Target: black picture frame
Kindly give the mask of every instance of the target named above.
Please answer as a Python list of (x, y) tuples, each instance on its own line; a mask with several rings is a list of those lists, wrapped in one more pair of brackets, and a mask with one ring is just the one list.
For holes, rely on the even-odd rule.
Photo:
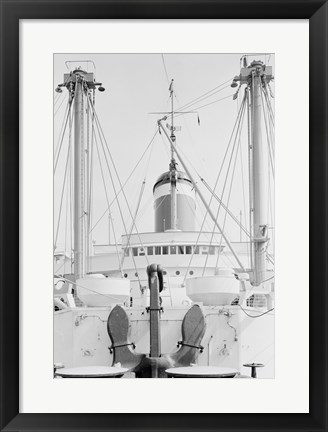
[[(176, 0), (152, 1), (142, 0), (64, 1), (0, 0), (1, 12), (1, 147), (1, 204), (0, 219), (1, 257), (0, 265), (1, 291), (0, 305), (1, 311), (1, 368), (0, 372), (1, 386), (0, 400), (1, 404), (0, 431), (108, 431), (162, 431), (209, 430), (261, 431), (327, 431), (327, 311), (327, 149), (327, 116), (328, 112), (327, 83), (328, 48), (327, 43), (328, 21), (328, 9), (327, 0)], [(19, 188), (20, 184), (19, 165), (19, 19), (101, 19), (105, 18), (176, 19), (309, 19), (310, 33), (310, 258), (310, 414), (304, 414), (134, 414), (19, 414), (19, 265), (20, 261), (19, 248)]]

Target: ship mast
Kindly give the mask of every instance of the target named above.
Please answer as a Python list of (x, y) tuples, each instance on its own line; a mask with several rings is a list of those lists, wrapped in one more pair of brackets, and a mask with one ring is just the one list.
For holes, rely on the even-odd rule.
[(65, 87), (68, 89), (71, 103), (73, 103), (74, 123), (74, 276), (76, 280), (84, 277), (86, 272), (87, 240), (86, 242), (87, 210), (88, 206), (85, 197), (85, 192), (88, 182), (85, 171), (86, 163), (86, 155), (84, 125), (84, 114), (87, 103), (86, 98), (98, 87), (99, 91), (105, 91), (100, 83), (95, 82), (94, 73), (85, 72), (84, 70), (78, 68), (69, 74), (64, 74), (64, 84), (59, 84), (58, 88)]
[(75, 278), (78, 279), (83, 277), (85, 273), (85, 242), (84, 238), (85, 216), (86, 214), (84, 205), (85, 163), (84, 129), (84, 116), (83, 109), (84, 101), (83, 74), (76, 71), (74, 72), (75, 80), (74, 105), (74, 268)]
[(170, 93), (171, 103), (171, 137), (170, 135), (171, 141), (171, 159), (169, 167), (170, 174), (171, 196), (171, 229), (176, 230), (177, 228), (177, 206), (176, 185), (177, 175), (176, 166), (176, 162), (174, 156), (174, 149), (176, 138), (174, 134), (175, 129), (174, 126), (174, 91), (173, 86), (174, 80), (172, 79), (169, 89)]
[(260, 285), (266, 278), (266, 256), (268, 239), (267, 201), (267, 148), (262, 139), (262, 127), (261, 129), (263, 107), (262, 106), (262, 87), (266, 87), (273, 78), (272, 73), (272, 67), (266, 65), (260, 61), (253, 61), (248, 67), (244, 56), (244, 66), (241, 70), (240, 75), (235, 77), (233, 81), (232, 87), (236, 86), (238, 80), (241, 84), (246, 84), (248, 93), (249, 111), (251, 122), (251, 130), (249, 147), (250, 165), (252, 167), (251, 176), (250, 204), (252, 243), (252, 254), (254, 270), (253, 283), (256, 286)]

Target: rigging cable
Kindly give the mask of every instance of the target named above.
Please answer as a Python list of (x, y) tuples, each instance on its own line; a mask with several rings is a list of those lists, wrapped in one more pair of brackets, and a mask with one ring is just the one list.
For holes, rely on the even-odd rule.
[(62, 207), (63, 199), (64, 192), (65, 188), (67, 173), (68, 164), (69, 160), (70, 145), (69, 143), (68, 149), (66, 163), (65, 168), (63, 185), (61, 195), (59, 213), (55, 239), (54, 250), (56, 250), (57, 240), (58, 240), (59, 226), (61, 218)]
[(57, 156), (55, 159), (54, 170), (54, 174), (56, 171), (56, 170), (58, 162), (62, 147), (63, 141), (65, 134), (66, 129), (69, 117), (72, 105), (73, 98), (68, 102), (69, 104), (69, 108), (65, 123), (65, 124), (62, 136), (60, 143), (59, 149), (57, 155)]
[[(90, 292), (94, 293), (98, 295), (102, 295), (102, 296), (107, 298), (112, 299), (116, 302), (119, 303), (122, 301), (119, 297), (107, 294), (101, 293), (103, 292), (93, 290), (88, 287), (82, 285), (73, 281), (62, 276), (60, 276), (60, 278), (68, 283), (84, 289)], [(107, 320), (106, 321), (107, 323)]]
[[(154, 141), (153, 140), (150, 150), (148, 160), (146, 164), (146, 166), (144, 178), (142, 183), (136, 208), (134, 218), (132, 222), (129, 235), (127, 239), (127, 244), (126, 249), (128, 249), (129, 248), (131, 236), (133, 231), (133, 227), (136, 225), (136, 221), (138, 216), (139, 209), (142, 199), (146, 183), (146, 180), (149, 168), (151, 158), (154, 145)], [(125, 254), (123, 254), (121, 265), (123, 267), (124, 260), (125, 258)]]
[(251, 318), (257, 318), (267, 314), (275, 309), (276, 308), (272, 308), (260, 314), (256, 315), (251, 315), (247, 313), (243, 307), (239, 304), (237, 304), (246, 315)]
[[(91, 107), (95, 115), (96, 125), (100, 139), (107, 166), (111, 180), (115, 195), (117, 197), (117, 193), (113, 177), (110, 169), (109, 164), (103, 143), (101, 138), (100, 131), (101, 130), (103, 137), (105, 138), (96, 112), (93, 106), (91, 104)], [(128, 234), (122, 211), (121, 206), (118, 199), (117, 198), (117, 203), (124, 229), (126, 235)], [(114, 169), (118, 178), (122, 191), (123, 195), (126, 200), (126, 196), (119, 178), (108, 147), (106, 140), (105, 141), (106, 145), (107, 145), (107, 149), (111, 158)], [(133, 254), (132, 257), (138, 279), (139, 285), (142, 291), (142, 287), (135, 261)], [(147, 260), (147, 265), (149, 265), (148, 258), (145, 254), (146, 262)], [(139, 240), (142, 245), (142, 242), (139, 235)], [(131, 213), (128, 203), (127, 204), (128, 208)], [(92, 103), (88, 100), (90, 104)]]
[[(120, 186), (122, 190), (122, 193), (126, 203), (132, 221), (134, 220), (124, 189), (117, 171), (114, 161), (107, 142), (103, 131), (98, 118), (97, 114), (94, 109), (94, 107), (92, 107), (95, 113), (96, 124), (100, 138), (101, 140), (100, 130), (102, 135), (109, 155)], [(115, 186), (110, 169), (109, 164), (105, 150), (102, 140), (101, 141), (101, 142), (103, 149), (108, 170), (110, 174), (111, 179), (115, 195), (117, 195)], [(137, 227), (135, 223), (134, 222), (134, 226), (139, 239), (141, 245), (143, 246), (143, 242), (142, 241)], [(127, 233), (126, 226), (124, 221), (123, 214), (120, 207), (119, 206), (120, 210), (121, 216), (125, 231), (125, 232), (127, 236)], [(147, 266), (149, 263), (147, 255), (145, 255), (145, 258), (147, 262)], [(118, 203), (118, 198), (117, 201)]]
[[(101, 173), (102, 178), (104, 187), (107, 204), (109, 205), (109, 201), (107, 189), (105, 179), (102, 165), (99, 151), (98, 144), (96, 137), (94, 137), (96, 149), (98, 157)], [(122, 277), (123, 277), (123, 273), (122, 268), (120, 261), (120, 257), (117, 245), (115, 233), (115, 231), (113, 228), (114, 240), (116, 248), (116, 252), (118, 260), (119, 268)]]
[(167, 71), (165, 62), (164, 57), (164, 56), (162, 53), (161, 55), (164, 68), (167, 81), (168, 84), (170, 84), (170, 83)]
[[(93, 211), (92, 213), (93, 205), (93, 187), (94, 157), (94, 138), (95, 134), (94, 123), (94, 114), (90, 112), (90, 108), (88, 103), (88, 112), (89, 118), (91, 115), (91, 139), (90, 148), (88, 154), (88, 162), (90, 167), (89, 170), (89, 178), (87, 178), (87, 189), (88, 187), (87, 193), (88, 197), (87, 208), (88, 220), (87, 231), (87, 235), (89, 251), (90, 256), (92, 252), (91, 247), (92, 241), (92, 237), (90, 232), (90, 228), (92, 223)], [(92, 271), (92, 260), (90, 260), (89, 265), (89, 271)], [(93, 104), (95, 104), (95, 90), (93, 90)]]
[[(240, 134), (244, 116), (245, 110), (245, 96), (244, 98), (241, 107), (242, 112), (241, 113), (236, 131), (233, 147), (231, 153), (230, 159), (228, 165), (227, 172), (224, 183), (220, 201), (217, 212), (216, 216), (216, 220), (218, 221), (219, 215), (221, 208), (221, 202), (222, 202), (226, 187), (231, 166), (232, 160), (236, 146), (239, 131), (239, 138)], [(236, 153), (236, 157), (233, 169), (232, 176), (231, 185), (232, 187), (232, 182), (235, 169), (238, 152), (238, 147), (237, 145)], [(210, 248), (208, 251), (205, 262), (202, 275), (204, 275), (209, 255)], [(210, 247), (212, 244), (213, 238), (215, 230), (216, 225), (214, 223), (210, 243)], [(222, 244), (222, 234), (221, 237), (218, 257), (216, 265), (217, 265), (220, 256), (220, 252)], [(229, 191), (227, 206), (229, 206), (230, 199), (231, 187), (230, 188), (230, 193)], [(226, 220), (227, 213), (226, 211), (224, 222), (222, 229), (224, 231), (225, 224)]]
[(60, 104), (57, 108), (55, 112), (54, 113), (54, 118), (58, 112), (63, 104), (66, 99), (67, 101), (67, 95), (65, 99), (64, 97), (62, 101)]
[[(271, 147), (270, 148), (273, 158), (274, 161), (275, 152), (274, 145), (274, 125), (271, 120), (270, 122), (270, 117), (268, 113), (267, 119), (268, 117), (268, 129), (270, 137), (270, 138), (269, 142)], [(266, 105), (267, 112), (269, 113), (270, 109), (267, 98), (265, 97)], [(262, 92), (264, 95), (265, 96), (265, 93), (263, 89), (262, 88)], [(263, 108), (264, 106), (265, 104), (263, 104)]]
[[(92, 225), (93, 217), (93, 212), (94, 186), (94, 161), (93, 163), (94, 157), (94, 138), (95, 134), (94, 121), (94, 114), (89, 111), (89, 115), (91, 115), (91, 147), (90, 166), (91, 164), (90, 171), (90, 177), (88, 186), (89, 190), (88, 195), (89, 195), (88, 210), (89, 220), (88, 218), (89, 224), (87, 230), (88, 240), (89, 238), (90, 251), (91, 253), (91, 244), (93, 244), (92, 237), (90, 229)], [(92, 93), (93, 97), (92, 102), (95, 106), (95, 88)], [(90, 264), (90, 271), (94, 270), (92, 266), (93, 261), (91, 259)], [(110, 214), (109, 217), (109, 225), (111, 221)], [(110, 232), (110, 225), (109, 230)]]
[(274, 114), (271, 103), (269, 97), (267, 89), (267, 88), (266, 84), (263, 89), (263, 90), (267, 103), (269, 109), (270, 117), (273, 127), (275, 123), (274, 118)]
[[(190, 164), (191, 166), (194, 170), (196, 174), (199, 178), (206, 188), (222, 206), (224, 210), (228, 212), (228, 213), (231, 217), (236, 223), (244, 232), (250, 238), (250, 234), (245, 227), (228, 208), (224, 203), (225, 202), (221, 201), (217, 194), (212, 190), (210, 186), (197, 170), (185, 153), (184, 153), (182, 149), (180, 147), (180, 151), (184, 157)], [(245, 213), (246, 215), (246, 211), (245, 209)], [(239, 107), (238, 110), (239, 112)]]
[[(156, 126), (156, 130), (151, 140), (142, 154), (137, 163), (125, 181), (123, 185), (123, 189), (124, 188), (130, 179), (146, 153), (151, 145), (156, 136), (158, 132), (158, 130)], [(106, 209), (99, 219), (97, 221), (93, 227), (91, 228), (90, 233), (95, 229), (98, 224), (102, 219), (110, 208), (106, 208)], [(111, 201), (110, 206), (114, 203), (118, 196), (122, 191), (122, 189), (120, 189), (117, 195), (115, 195), (114, 199)]]
[[(265, 112), (265, 104), (263, 98), (264, 91), (262, 90), (261, 95), (263, 114), (265, 122), (266, 133), (267, 137), (269, 161), (269, 172), (270, 172), (270, 168), (271, 168), (272, 176), (274, 181), (275, 174), (274, 169), (274, 155), (272, 154), (273, 150), (272, 142), (272, 138), (271, 134), (269, 135), (268, 127), (270, 128), (270, 133), (271, 131), (270, 124), (270, 122), (268, 126), (268, 119), (269, 114)], [(268, 202), (267, 215), (268, 215), (267, 219), (269, 220), (270, 208), (272, 209), (271, 204), (271, 178), (270, 173), (269, 174), (268, 179)], [(272, 256), (271, 258), (267, 252), (266, 257), (266, 258), (270, 263), (274, 265), (272, 258)], [(266, 103), (267, 111), (269, 111), (269, 107), (268, 106), (267, 101), (265, 98)], [(273, 219), (271, 214), (271, 222), (273, 222)]]
[(55, 94), (53, 96), (53, 102), (54, 108), (56, 104), (62, 95), (64, 93), (60, 93), (54, 92)]
[[(247, 225), (247, 221), (246, 214), (247, 216), (246, 207), (246, 202), (245, 185), (244, 172), (243, 153), (243, 146), (241, 146), (240, 153), (241, 170), (242, 182), (243, 199), (244, 213), (244, 224), (245, 228)], [(249, 256), (250, 256), (249, 246), (249, 242), (247, 240), (246, 243), (247, 251), (248, 263), (249, 267), (250, 265), (250, 260)], [(247, 237), (250, 238), (251, 236), (251, 234), (248, 230), (247, 232)]]
[[(231, 97), (235, 94), (231, 94), (219, 99), (206, 104), (199, 107), (194, 108), (194, 111), (197, 111), (203, 108), (211, 105), (226, 99)], [(179, 113), (175, 116), (173, 117), (178, 117), (186, 113)]]
[(213, 195), (214, 195), (214, 197), (220, 204), (223, 208), (229, 215), (232, 219), (238, 226), (240, 228), (241, 228), (244, 233), (249, 237), (250, 237), (250, 233), (249, 232), (245, 227), (238, 219), (229, 209), (227, 205), (222, 201), (220, 199), (217, 194), (214, 193), (207, 182), (206, 182), (204, 178), (201, 177), (200, 179), (209, 192)]
[(201, 99), (205, 99), (205, 96), (210, 97), (214, 94), (218, 93), (214, 90), (216, 90), (228, 83), (231, 83), (232, 78), (230, 78), (230, 79), (217, 86), (203, 94), (196, 98), (195, 98), (192, 100), (190, 102), (178, 107), (177, 110), (178, 111), (185, 109), (190, 106), (196, 103)]
[[(235, 160), (233, 168), (231, 182), (228, 197), (227, 206), (229, 206), (232, 188), (235, 170), (238, 156), (238, 153), (240, 149), (241, 143), (240, 136), (242, 124), (240, 125), (239, 142), (237, 146)], [(223, 238), (221, 234), (220, 246), (219, 247), (219, 251), (216, 263), (216, 267), (218, 267), (219, 259), (220, 259), (220, 255), (222, 244), (222, 240)], [(224, 230), (226, 225), (227, 213), (226, 211), (222, 228), (224, 232)], [(243, 121), (244, 115), (241, 121), (241, 124)], [(213, 230), (214, 232), (215, 227), (214, 225)], [(245, 109), (244, 111), (243, 115), (245, 113)]]
[(58, 136), (58, 139), (56, 147), (54, 150), (54, 158), (56, 158), (56, 156), (58, 149), (63, 130), (65, 122), (66, 117), (68, 113), (69, 103), (68, 105), (67, 103), (65, 112), (64, 114), (62, 123), (60, 132)]
[(252, 132), (251, 127), (252, 129), (251, 120), (249, 94), (249, 90), (247, 87), (245, 91), (247, 95), (247, 125), (248, 147), (248, 164), (249, 198), (249, 213), (250, 235), (250, 267), (253, 268), (253, 252), (254, 254), (253, 247), (253, 208), (252, 177), (251, 168), (252, 170), (252, 138), (251, 136)]
[[(191, 103), (185, 105), (180, 108), (177, 108), (178, 115), (179, 114), (184, 114), (180, 112), (181, 110), (192, 109), (191, 107), (196, 104), (202, 102), (207, 99), (211, 97), (230, 87), (230, 84), (228, 84), (212, 93), (207, 96), (197, 98), (197, 99)], [(193, 109), (196, 110), (197, 110), (197, 108)]]
[[(237, 115), (237, 117), (228, 143), (220, 169), (213, 190), (215, 192), (223, 167), (225, 161), (234, 135), (234, 132), (239, 121), (241, 116), (242, 110), (246, 100), (246, 95), (245, 93), (242, 104)], [(209, 208), (211, 204), (213, 199), (213, 195), (212, 195), (209, 202), (208, 207), (206, 210), (202, 224), (197, 238), (195, 246), (197, 246), (199, 241), (201, 232), (205, 223), (208, 213), (208, 208)], [(193, 250), (186, 272), (185, 276), (183, 280), (182, 284), (184, 283), (192, 261), (194, 256), (194, 250)]]
[(262, 108), (265, 126), (267, 138), (268, 148), (269, 157), (271, 165), (271, 167), (273, 178), (274, 180), (274, 166), (273, 157), (271, 153), (271, 142), (269, 134), (267, 120), (267, 116), (265, 110), (263, 96), (263, 90), (261, 93)]
[(74, 198), (73, 195), (73, 175), (72, 177), (73, 170), (73, 166), (72, 147), (71, 143), (72, 135), (73, 113), (73, 111), (72, 110), (71, 113), (69, 121), (69, 146), (71, 147), (70, 154), (69, 180), (70, 182), (70, 257), (71, 269), (71, 273), (73, 273), (73, 259), (72, 259), (74, 255), (73, 252), (73, 211), (72, 209), (74, 204), (73, 203)]
[[(144, 180), (141, 187), (137, 204), (135, 213), (131, 226), (130, 231), (127, 237), (126, 251), (129, 247), (130, 246), (130, 242), (133, 230), (133, 228), (136, 222), (136, 218), (138, 213), (139, 208), (142, 198), (146, 182), (145, 180)], [(121, 263), (121, 267), (123, 267), (125, 257), (125, 253), (124, 252), (122, 258)], [(145, 257), (146, 255), (146, 250), (145, 252)]]

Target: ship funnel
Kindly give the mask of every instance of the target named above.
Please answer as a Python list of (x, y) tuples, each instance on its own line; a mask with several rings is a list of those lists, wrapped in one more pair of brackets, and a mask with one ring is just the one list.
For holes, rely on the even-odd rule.
[(184, 172), (176, 171), (176, 183), (175, 187), (176, 191), (176, 227), (172, 226), (171, 213), (171, 178), (170, 171), (169, 171), (162, 174), (157, 180), (153, 188), (155, 219), (155, 232), (163, 232), (167, 230), (175, 229), (183, 231), (195, 231), (195, 213), (196, 209), (195, 196), (195, 191), (191, 181)]

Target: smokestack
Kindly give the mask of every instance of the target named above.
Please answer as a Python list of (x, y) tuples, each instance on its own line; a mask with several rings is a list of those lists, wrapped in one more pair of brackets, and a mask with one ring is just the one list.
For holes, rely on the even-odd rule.
[[(176, 195), (177, 217), (176, 229), (183, 231), (195, 231), (195, 213), (196, 209), (195, 194), (192, 183), (185, 173), (180, 171), (176, 171)], [(169, 171), (162, 174), (157, 180), (153, 188), (154, 205), (155, 215), (155, 232), (163, 232), (172, 229), (171, 218), (171, 190), (170, 171)]]

